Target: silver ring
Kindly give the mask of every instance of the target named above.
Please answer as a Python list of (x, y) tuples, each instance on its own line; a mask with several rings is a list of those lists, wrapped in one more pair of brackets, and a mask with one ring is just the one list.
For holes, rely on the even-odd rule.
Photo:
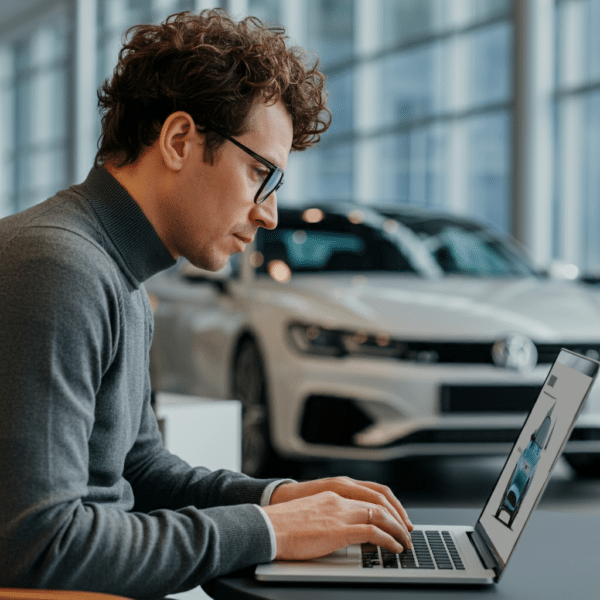
[(372, 509), (370, 508), (368, 508), (368, 515), (367, 524), (369, 524), (371, 523), (372, 515)]

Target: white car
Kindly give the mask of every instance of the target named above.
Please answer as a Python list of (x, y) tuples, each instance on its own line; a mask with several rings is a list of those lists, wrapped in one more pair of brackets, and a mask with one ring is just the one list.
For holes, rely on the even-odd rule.
[[(146, 283), (156, 314), (151, 366), (154, 389), (219, 398), (239, 398), (243, 407), (243, 471), (258, 476), (274, 457), (386, 460), (408, 456), (505, 454), (510, 448), (561, 346), (600, 359), (600, 295), (589, 285), (539, 275), (511, 243), (471, 220), (420, 211), (385, 210), (341, 204), (303, 208), (279, 208), (279, 227), (272, 231), (261, 229), (245, 253), (233, 256), (225, 269), (217, 274), (199, 270), (183, 260)], [(600, 465), (600, 387), (593, 388), (566, 450), (567, 458), (580, 473), (595, 473)]]

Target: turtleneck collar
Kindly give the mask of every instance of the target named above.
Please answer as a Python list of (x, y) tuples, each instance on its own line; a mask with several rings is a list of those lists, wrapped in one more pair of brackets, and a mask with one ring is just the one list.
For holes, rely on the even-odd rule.
[(176, 262), (165, 247), (152, 225), (137, 203), (112, 175), (104, 167), (93, 167), (83, 184), (79, 188), (92, 207), (130, 272), (138, 282), (142, 283), (155, 274), (171, 266)]

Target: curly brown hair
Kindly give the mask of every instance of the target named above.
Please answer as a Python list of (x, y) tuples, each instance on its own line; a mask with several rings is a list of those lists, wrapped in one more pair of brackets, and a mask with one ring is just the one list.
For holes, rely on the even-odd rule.
[(285, 29), (269, 27), (253, 16), (236, 23), (221, 9), (211, 9), (197, 14), (183, 12), (172, 15), (159, 25), (137, 25), (128, 30), (111, 80), (107, 79), (98, 91), (98, 100), (102, 115), (102, 129), (95, 161), (97, 165), (109, 161), (120, 167), (134, 163), (146, 148), (157, 140), (163, 123), (171, 113), (181, 110), (187, 112), (195, 121), (199, 131), (206, 132), (205, 160), (212, 162), (217, 149), (225, 140), (210, 130), (210, 123), (217, 125), (231, 136), (244, 133), (250, 111), (257, 100), (269, 103), (281, 100), (291, 116), (293, 128), (292, 150), (303, 150), (317, 143), (330, 124), (332, 113), (326, 108), (325, 77), (318, 69), (318, 57), (308, 66), (306, 53), (298, 47), (286, 47)]

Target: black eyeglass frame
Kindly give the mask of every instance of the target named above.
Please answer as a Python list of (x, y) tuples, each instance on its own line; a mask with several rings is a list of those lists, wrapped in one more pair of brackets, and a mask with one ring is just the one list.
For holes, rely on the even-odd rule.
[[(277, 191), (283, 183), (284, 179), (284, 170), (277, 166), (250, 149), (240, 142), (230, 136), (220, 128), (211, 123), (207, 123), (207, 130), (212, 130), (228, 140), (237, 146), (256, 160), (265, 166), (269, 168), (269, 174), (262, 183), (254, 198), (255, 204), (260, 204), (266, 200), (269, 195)], [(261, 194), (270, 182), (277, 177), (279, 177), (273, 188), (261, 197)]]

